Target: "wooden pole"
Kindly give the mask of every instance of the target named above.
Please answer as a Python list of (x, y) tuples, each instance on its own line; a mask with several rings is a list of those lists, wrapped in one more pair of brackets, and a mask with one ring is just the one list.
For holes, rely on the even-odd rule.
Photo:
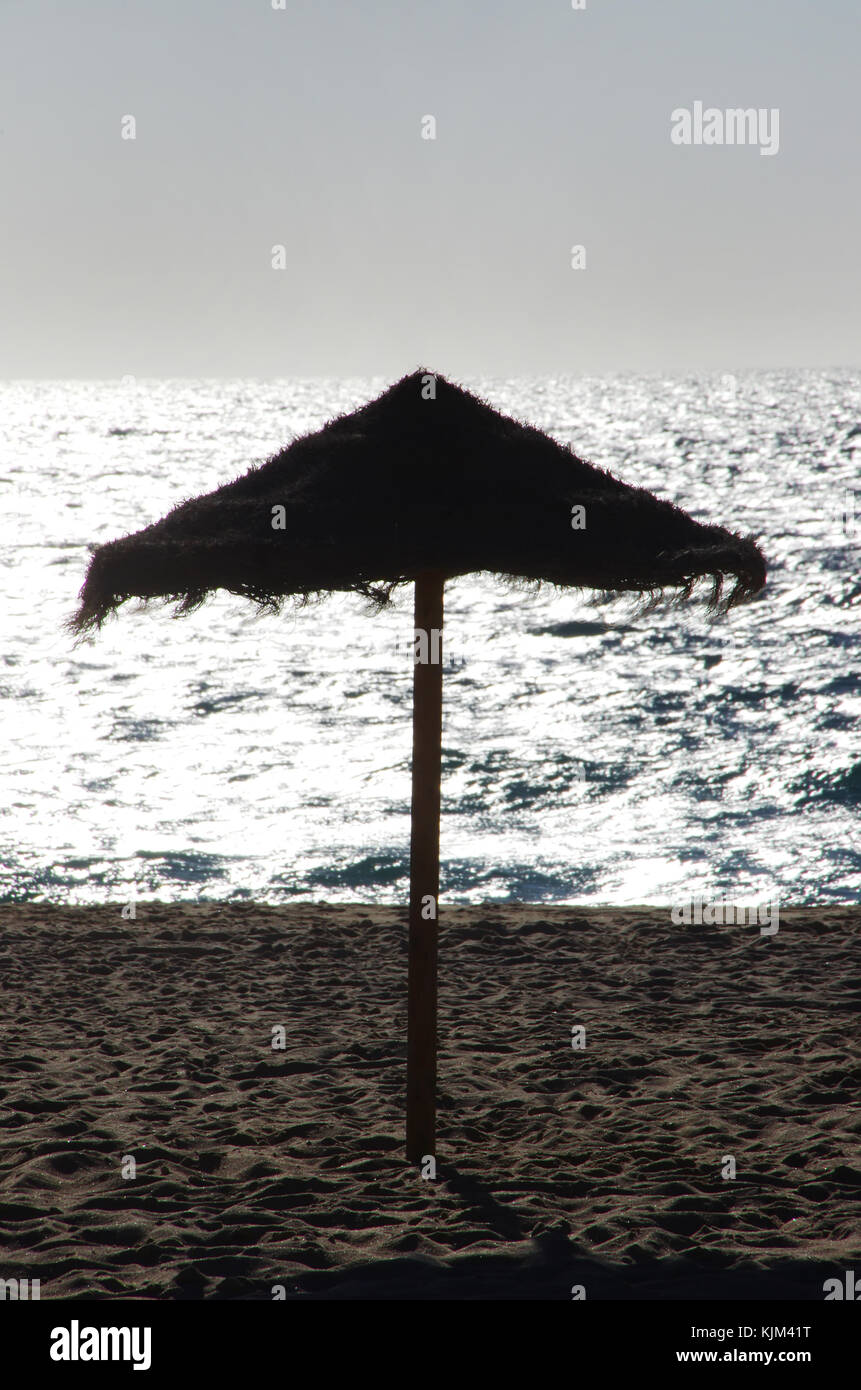
[(431, 570), (418, 575), (415, 584), (415, 620), (416, 654), (414, 686), (409, 928), (406, 1154), (411, 1164), (435, 1153), (437, 1039), (437, 982), (440, 796), (442, 705), (442, 640), (444, 576)]

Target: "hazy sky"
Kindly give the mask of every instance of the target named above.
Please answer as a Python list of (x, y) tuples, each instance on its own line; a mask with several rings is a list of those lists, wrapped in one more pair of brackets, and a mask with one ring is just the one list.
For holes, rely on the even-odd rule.
[[(423, 363), (451, 375), (861, 364), (861, 161), (859, 157), (860, 0), (587, 0), (583, 11), (566, 0), (287, 0), (283, 10), (260, 0), (0, 0), (0, 377), (397, 374)], [(757, 145), (675, 145), (670, 113), (698, 101), (707, 107), (779, 110), (779, 150), (765, 156)], [(586, 268), (571, 269), (571, 247), (586, 246)], [(285, 269), (272, 269), (273, 246), (286, 247)], [(436, 120), (436, 139), (422, 139), (422, 117)], [(123, 117), (134, 116), (136, 139), (122, 139)]]

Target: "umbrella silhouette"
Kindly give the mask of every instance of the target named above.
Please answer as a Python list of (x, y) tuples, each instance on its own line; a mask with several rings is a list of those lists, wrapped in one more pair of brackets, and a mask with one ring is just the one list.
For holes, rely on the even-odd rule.
[(435, 1153), (435, 1126), (443, 595), (447, 578), (483, 571), (519, 579), (660, 597), (667, 589), (686, 601), (700, 578), (710, 580), (709, 605), (724, 610), (756, 594), (765, 584), (765, 560), (753, 540), (695, 520), (672, 504), (614, 478), (537, 429), (505, 417), (479, 398), (436, 374), (420, 370), (406, 376), (362, 408), (333, 420), (234, 481), (176, 507), (162, 520), (133, 535), (95, 548), (70, 628), (78, 636), (92, 630), (129, 598), (162, 599), (187, 613), (220, 587), (276, 611), (284, 600), (337, 591), (356, 592), (384, 605), (398, 586), (413, 581), (416, 649), (414, 681), (408, 977), (407, 1156), (412, 1163)]

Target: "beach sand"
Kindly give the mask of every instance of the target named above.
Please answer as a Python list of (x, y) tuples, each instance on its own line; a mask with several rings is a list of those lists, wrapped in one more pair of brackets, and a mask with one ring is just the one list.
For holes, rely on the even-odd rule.
[[(589, 1299), (823, 1299), (823, 1280), (861, 1269), (858, 1028), (860, 907), (785, 909), (777, 936), (761, 937), (758, 927), (674, 927), (666, 910), (502, 905), (443, 911), (441, 923), (438, 1176), (426, 1181), (403, 1161), (406, 967), (405, 912), (359, 906), (138, 905), (132, 922), (116, 906), (80, 908), (30, 904), (0, 906), (0, 1277), (39, 1278), (42, 1298), (271, 1299), (277, 1285), (287, 1298), (570, 1299), (577, 1284)], [(575, 1025), (585, 1026), (585, 1049), (571, 1048)], [(721, 1177), (725, 1155), (735, 1158), (736, 1178)], [(136, 1176), (123, 1177), (124, 1155), (136, 1159)], [(271, 1047), (278, 1027), (284, 1028), (284, 1050)]]

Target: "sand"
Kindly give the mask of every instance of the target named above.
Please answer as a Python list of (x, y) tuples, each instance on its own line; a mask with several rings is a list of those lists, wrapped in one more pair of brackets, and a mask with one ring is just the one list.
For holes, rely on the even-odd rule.
[[(570, 1299), (577, 1284), (589, 1299), (823, 1299), (823, 1281), (861, 1266), (858, 1083), (859, 907), (784, 910), (778, 935), (764, 938), (756, 927), (674, 927), (666, 909), (595, 910), (511, 905), (445, 911), (441, 927), (439, 1166), (436, 1180), (424, 1180), (403, 1159), (406, 962), (404, 913), (334, 905), (143, 905), (132, 922), (116, 907), (74, 908), (29, 904), (0, 906), (0, 1277), (40, 1278), (42, 1298), (271, 1299), (275, 1287), (288, 1298)], [(574, 1025), (586, 1027), (586, 1048), (571, 1048)], [(725, 1156), (735, 1159), (736, 1178), (721, 1177)], [(278, 1027), (284, 1028), (284, 1050), (271, 1047)]]

